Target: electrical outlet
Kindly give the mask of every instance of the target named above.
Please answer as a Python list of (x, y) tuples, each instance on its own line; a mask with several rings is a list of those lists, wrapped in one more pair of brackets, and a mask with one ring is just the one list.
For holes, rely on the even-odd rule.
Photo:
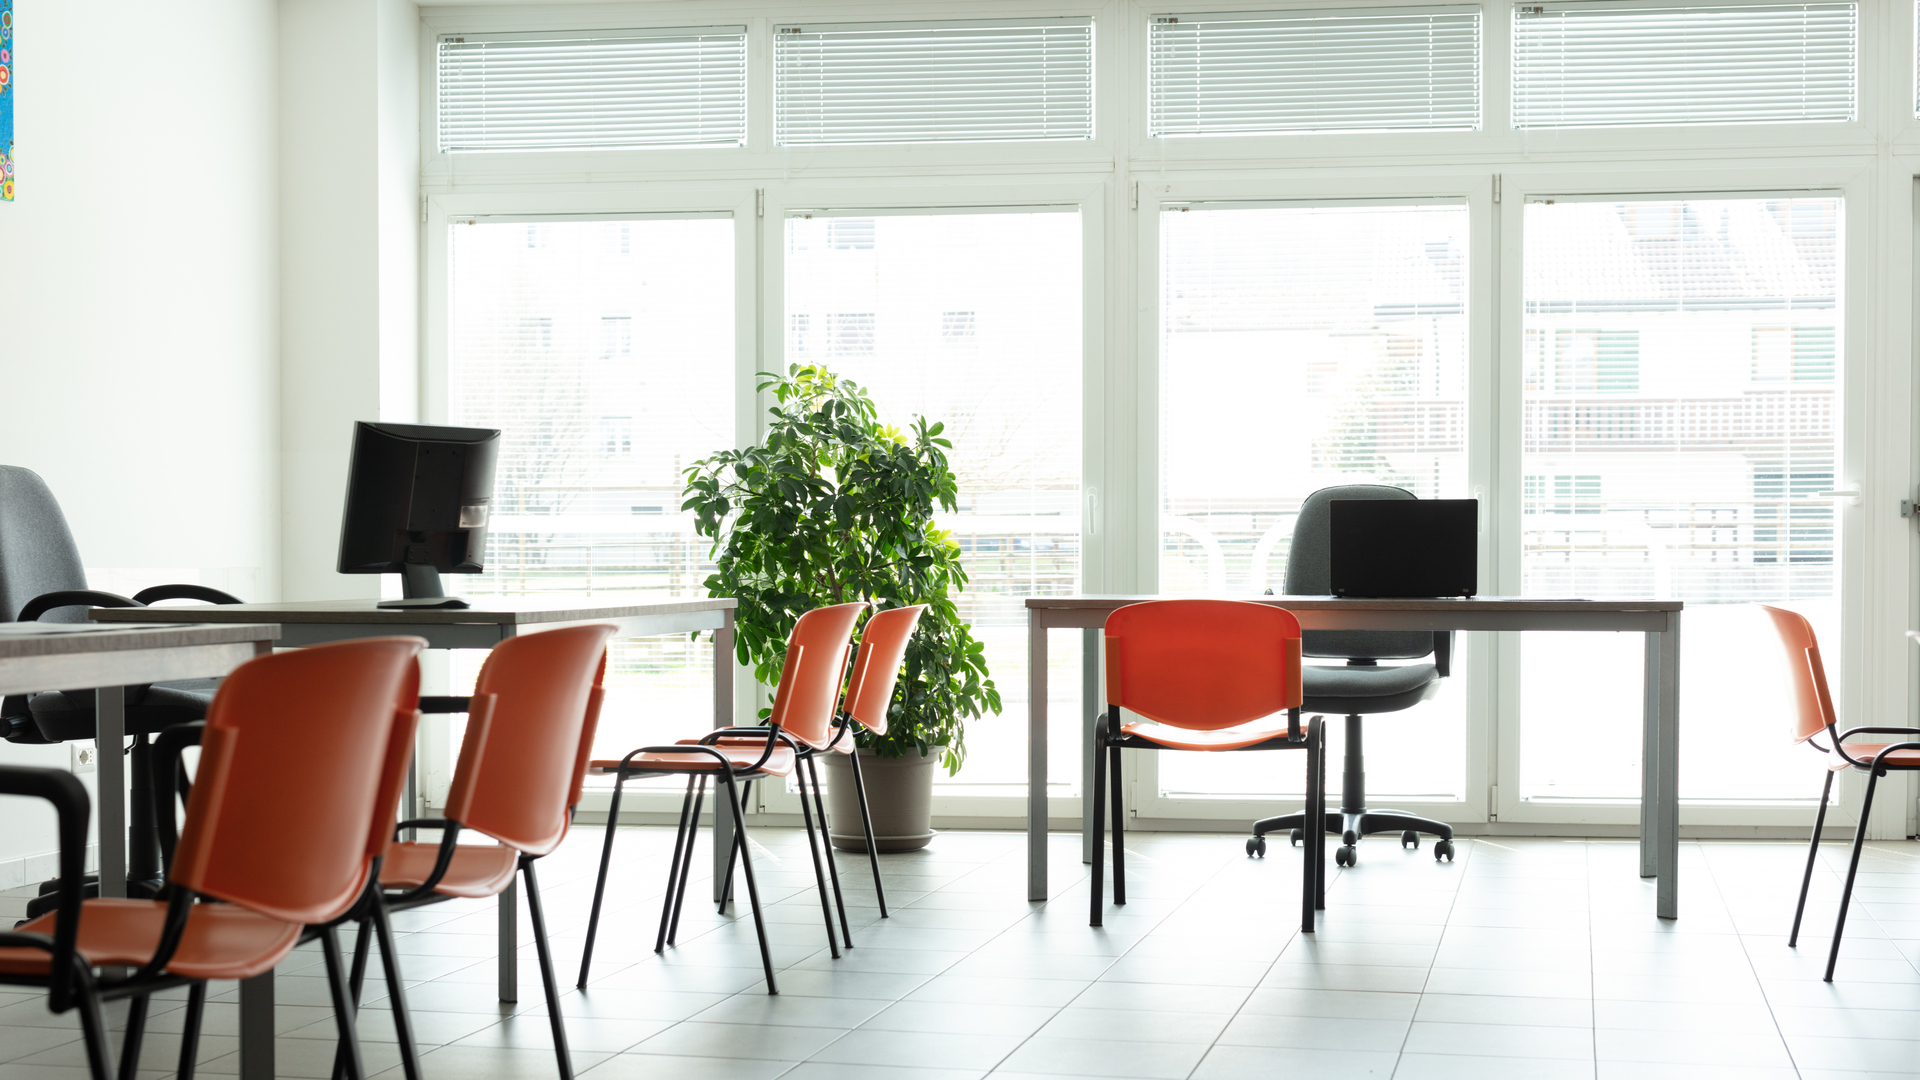
[(71, 771), (76, 774), (96, 772), (98, 751), (96, 746), (89, 744), (69, 743)]

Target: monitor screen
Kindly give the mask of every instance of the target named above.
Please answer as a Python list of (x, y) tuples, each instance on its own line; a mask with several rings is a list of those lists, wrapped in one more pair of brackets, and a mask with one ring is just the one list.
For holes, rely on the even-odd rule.
[(1334, 500), (1330, 502), (1331, 591), (1335, 596), (1395, 598), (1474, 596), (1477, 592), (1478, 501), (1473, 499), (1439, 500)]

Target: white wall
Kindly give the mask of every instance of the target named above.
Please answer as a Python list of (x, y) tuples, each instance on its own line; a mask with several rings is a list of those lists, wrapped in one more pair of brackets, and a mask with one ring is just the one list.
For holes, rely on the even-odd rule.
[[(24, 0), (16, 5), (18, 200), (0, 207), (0, 462), (35, 469), (60, 497), (89, 568), (197, 568), (209, 583), (238, 588), (250, 599), (274, 598), (279, 584), (278, 292), (275, 11), (273, 0), (170, 0), (163, 21), (182, 31), (169, 49), (153, 5), (132, 0)], [(0, 804), (0, 886), (20, 870), (19, 857), (51, 848), (51, 816)], [(0, 762), (66, 764), (67, 749), (0, 745)]]
[(411, 0), (280, 0), (280, 38), (282, 378), (283, 463), (281, 509), (285, 593), (303, 599), (379, 596), (380, 577), (338, 575), (335, 567), (352, 427), (355, 420), (416, 420), (418, 308), (418, 12)]

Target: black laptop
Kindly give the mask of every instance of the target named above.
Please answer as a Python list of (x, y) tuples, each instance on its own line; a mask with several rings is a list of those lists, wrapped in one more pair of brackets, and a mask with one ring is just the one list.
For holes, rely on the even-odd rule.
[(1330, 502), (1331, 591), (1334, 596), (1364, 598), (1472, 597), (1477, 591), (1478, 501), (1474, 499), (1397, 500), (1334, 500)]

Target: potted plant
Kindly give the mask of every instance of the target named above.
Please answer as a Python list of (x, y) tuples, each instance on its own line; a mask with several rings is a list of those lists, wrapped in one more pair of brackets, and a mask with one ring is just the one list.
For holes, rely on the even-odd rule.
[[(944, 425), (916, 416), (907, 433), (881, 423), (866, 390), (820, 366), (792, 365), (787, 375), (760, 372), (774, 398), (764, 441), (745, 450), (718, 452), (688, 467), (683, 508), (695, 512), (697, 533), (712, 540), (716, 572), (706, 580), (710, 595), (737, 597), (736, 651), (763, 684), (777, 683), (789, 634), (800, 614), (819, 606), (865, 599), (880, 609), (927, 603), (904, 661), (884, 736), (863, 733), (858, 738), (879, 851), (922, 848), (930, 839), (931, 772), (936, 762), (955, 775), (965, 761), (964, 721), (1002, 708), (979, 641), (959, 615), (952, 597), (967, 584), (958, 545), (933, 522), (936, 508), (955, 511), (958, 481), (948, 462)], [(850, 770), (841, 754), (826, 755), (836, 847), (864, 850)]]

